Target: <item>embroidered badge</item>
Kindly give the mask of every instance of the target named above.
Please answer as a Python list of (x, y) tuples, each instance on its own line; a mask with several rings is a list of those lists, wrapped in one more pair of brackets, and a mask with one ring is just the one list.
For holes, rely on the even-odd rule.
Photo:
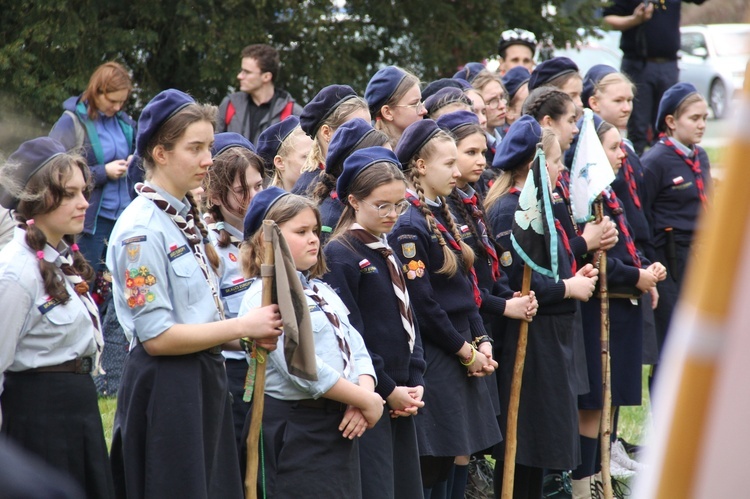
[(673, 180), (672, 181), (674, 185), (679, 185), (683, 183), (684, 182), (684, 178), (681, 176), (680, 176), (673, 178)]
[(126, 280), (125, 284), (126, 288), (125, 294), (128, 306), (132, 308), (138, 307), (154, 301), (156, 296), (149, 288), (157, 282), (155, 276), (151, 274), (147, 266), (141, 266), (137, 268), (132, 268), (125, 272), (126, 276)]
[(183, 245), (170, 251), (168, 255), (168, 257), (169, 261), (173, 261), (187, 253), (189, 251), (187, 245)]
[(425, 264), (420, 260), (415, 261), (413, 260), (407, 264), (403, 265), (402, 269), (406, 278), (412, 280), (423, 277), (425, 272)]
[(405, 243), (401, 244), (402, 251), (405, 258), (412, 258), (416, 256), (416, 247), (415, 243)]
[(500, 257), (500, 262), (502, 266), (507, 267), (511, 265), (513, 261), (510, 251), (504, 251)]
[(358, 264), (360, 268), (361, 269), (367, 267), (372, 264), (366, 259), (362, 259)]
[(122, 246), (126, 246), (130, 244), (144, 242), (147, 240), (147, 236), (143, 235), (139, 236), (135, 236), (124, 240), (121, 243)]
[(233, 285), (225, 288), (220, 288), (220, 293), (223, 298), (238, 294), (243, 292), (248, 289), (251, 285), (253, 281), (252, 279), (244, 280), (244, 278), (240, 278), (237, 282), (233, 281)]
[(229, 260), (233, 262), (237, 262), (237, 258), (235, 254), (233, 253), (229, 253), (229, 257), (228, 255)]
[(140, 255), (140, 243), (130, 243), (125, 247), (127, 254), (127, 258), (130, 263), (133, 263), (137, 261)]
[(417, 240), (417, 236), (413, 234), (402, 234), (398, 236), (397, 237), (397, 241), (408, 240)]
[(465, 233), (469, 232), (470, 229), (468, 225), (461, 225), (459, 230), (460, 230), (461, 233)]
[(40, 313), (44, 315), (56, 306), (62, 304), (59, 300), (48, 297), (46, 301), (41, 305), (37, 307)]

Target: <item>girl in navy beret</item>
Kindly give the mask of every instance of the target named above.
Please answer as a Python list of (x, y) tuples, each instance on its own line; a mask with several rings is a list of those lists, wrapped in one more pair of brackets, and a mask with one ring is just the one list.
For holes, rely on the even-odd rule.
[[(427, 364), (425, 376), (425, 408), (417, 417), (422, 477), (426, 496), (443, 497), (456, 459), (459, 465), (466, 465), (471, 454), (492, 447), (501, 437), (486, 382), (478, 378), (493, 373), (497, 365), (492, 356), (492, 348), (479, 311), (481, 296), (473, 266), (474, 252), (462, 239), (459, 228), (449, 210), (446, 199), (453, 189), (460, 174), (457, 167), (457, 151), (454, 139), (430, 120), (413, 123), (404, 133), (395, 152), (407, 170), (409, 210), (399, 218), (388, 239), (403, 267), (421, 331)], [(467, 468), (462, 466), (455, 475), (454, 487), (465, 488)]]
[(103, 342), (97, 307), (88, 291), (87, 281), (95, 274), (75, 242), (75, 234), (82, 232), (88, 203), (90, 172), (83, 157), (66, 153), (66, 148), (55, 140), (46, 137), (24, 142), (0, 170), (0, 201), (5, 208), (12, 209), (17, 226), (12, 239), (0, 253), (0, 312), (4, 322), (0, 352), (0, 395), (2, 436), (12, 440), (53, 467), (71, 476), (90, 497), (114, 498), (113, 482), (92, 373), (98, 368)]
[[(307, 126), (306, 132), (313, 140), (312, 147), (301, 170), (301, 175), (291, 192), (302, 195), (311, 195), (318, 183), (319, 177), (325, 168), (326, 158), (328, 147), (336, 130), (345, 123), (358, 117), (370, 122), (370, 116), (366, 100), (353, 93), (349, 98), (339, 100), (333, 99), (320, 99), (319, 106), (309, 111), (316, 115), (318, 119), (313, 121), (314, 126)], [(309, 103), (304, 109), (308, 109)]]
[(658, 284), (659, 304), (655, 311), (658, 346), (661, 352), (668, 331), (673, 311), (679, 296), (694, 234), (700, 216), (708, 209), (712, 180), (708, 154), (699, 146), (706, 127), (707, 103), (691, 84), (679, 83), (666, 91), (660, 103), (656, 126), (657, 130), (661, 135), (658, 142), (641, 157), (644, 169), (643, 205), (652, 231), (653, 254), (655, 259), (664, 263), (667, 268), (667, 278)]
[[(225, 316), (229, 318), (237, 317), (242, 298), (251, 281), (243, 277), (239, 261), (240, 254), (239, 247), (243, 239), (243, 219), (249, 205), (255, 195), (263, 189), (264, 175), (264, 165), (260, 157), (249, 148), (239, 144), (230, 145), (213, 158), (213, 163), (202, 183), (204, 189), (203, 202), (204, 210), (210, 214), (213, 221), (208, 227), (209, 240), (219, 256), (219, 265), (217, 271), (219, 282), (219, 295), (223, 303)], [(238, 446), (242, 446), (241, 435), (249, 405), (242, 400), (248, 365), (243, 351), (224, 350), (223, 354), (226, 360), (226, 366), (229, 389), (233, 396), (232, 403), (232, 411), (234, 418), (234, 430)]]
[(288, 192), (292, 192), (291, 191), (299, 178), (303, 167), (311, 150), (314, 141), (297, 125), (280, 143), (272, 159), (273, 173), (269, 184), (281, 188)]
[(421, 120), (427, 112), (423, 104), (418, 77), (403, 69), (392, 65), (379, 71), (373, 77), (368, 84), (365, 96), (369, 106), (371, 115), (375, 128), (386, 133), (390, 140), (391, 147), (395, 149), (396, 145), (404, 130), (415, 121)]
[(189, 191), (200, 186), (212, 162), (215, 115), (212, 107), (197, 104), (188, 94), (171, 89), (159, 94), (145, 107), (139, 119), (138, 153), (144, 160), (146, 181), (135, 185), (137, 196), (118, 220), (110, 238), (107, 263), (113, 274), (113, 294), (117, 313), (124, 330), (133, 336), (119, 391), (111, 454), (116, 489), (121, 496), (164, 497), (176, 496), (243, 497), (240, 468), (238, 463), (222, 344), (239, 349), (239, 338), (250, 337), (273, 350), (282, 324), (277, 305), (268, 306), (241, 317), (226, 319), (216, 272), (219, 262), (215, 249), (208, 243), (207, 232)]
[(507, 94), (500, 77), (487, 70), (483, 70), (476, 76), (472, 82), (472, 86), (479, 92), (485, 104), (487, 121), (485, 127), (487, 142), (487, 162), (491, 163), (499, 143), (502, 138), (502, 129), (505, 124), (505, 119), (507, 107)]
[[(339, 179), (338, 190), (346, 206), (338, 226), (325, 252), (329, 270), (324, 279), (336, 290), (349, 311), (351, 323), (362, 335), (374, 364), (378, 380), (377, 391), (387, 403), (390, 417), (383, 417), (373, 429), (366, 432), (360, 439), (360, 455), (363, 498), (422, 498), (422, 484), (419, 465), (419, 453), (414, 417), (423, 407), (425, 362), (417, 323), (412, 306), (401, 261), (397, 259), (387, 242), (386, 235), (409, 206), (405, 199), (406, 184), (397, 159), (388, 149), (376, 148), (363, 149), (345, 162), (346, 173)], [(361, 161), (365, 154), (369, 157), (365, 162)]]
[[(538, 313), (530, 324), (519, 411), (514, 493), (516, 497), (538, 498), (541, 494), (544, 469), (563, 470), (576, 468), (580, 458), (578, 427), (577, 395), (581, 392), (576, 366), (584, 357), (576, 351), (576, 333), (574, 321), (579, 301), (587, 301), (593, 293), (598, 271), (591, 264), (579, 267), (566, 241), (563, 230), (557, 222), (559, 281), (533, 272), (531, 287), (540, 303)], [(518, 340), (519, 320), (509, 320), (504, 334), (500, 335), (500, 397), (503, 414), (507, 415), (515, 353)], [(558, 138), (550, 128), (541, 130), (541, 144), (545, 154), (547, 169), (552, 186), (564, 167)], [(495, 229), (504, 232), (511, 230), (513, 218), (525, 180), (519, 177), (515, 183), (493, 208), (503, 208), (497, 214), (499, 220), (505, 221), (505, 225), (496, 224)], [(510, 245), (507, 270), (511, 289), (520, 289), (524, 263)], [(494, 455), (498, 460), (495, 467), (495, 491), (501, 490), (505, 445), (501, 443), (495, 447)], [(501, 429), (506, 424), (506, 418), (501, 418)], [(516, 122), (510, 129), (517, 126), (523, 122)]]
[[(242, 267), (246, 276), (255, 279), (243, 298), (239, 315), (252, 314), (261, 304), (262, 281), (258, 279), (263, 261), (262, 219), (270, 219), (276, 222), (289, 248), (309, 308), (315, 346), (316, 380), (307, 380), (290, 373), (285, 359), (283, 337), (279, 338), (279, 348), (269, 353), (267, 360), (262, 435), (263, 469), (258, 472), (259, 488), (264, 484), (267, 496), (281, 499), (305, 496), (358, 499), (361, 495), (358, 437), (375, 426), (383, 413), (383, 398), (374, 391), (377, 379), (373, 365), (361, 336), (349, 321), (347, 308), (333, 289), (320, 279), (327, 269), (319, 244), (320, 216), (314, 203), (306, 198), (271, 188), (259, 194), (250, 206), (245, 222), (245, 242), (242, 248)], [(247, 428), (251, 418), (248, 414)]]

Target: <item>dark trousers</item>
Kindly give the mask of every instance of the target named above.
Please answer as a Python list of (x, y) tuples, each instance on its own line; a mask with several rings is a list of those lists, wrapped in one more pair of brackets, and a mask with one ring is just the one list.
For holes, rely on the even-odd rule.
[[(648, 144), (648, 130), (654, 126), (660, 100), (665, 91), (678, 82), (679, 72), (677, 61), (657, 62), (624, 58), (621, 65), (621, 71), (630, 78), (636, 87), (632, 113), (627, 125), (628, 138), (633, 144), (636, 153), (640, 156)], [(655, 131), (650, 139), (655, 139), (657, 134)]]

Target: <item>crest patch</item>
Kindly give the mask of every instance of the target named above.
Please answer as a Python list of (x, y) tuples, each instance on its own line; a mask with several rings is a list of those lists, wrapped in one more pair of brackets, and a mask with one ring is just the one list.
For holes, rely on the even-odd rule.
[(412, 258), (417, 255), (416, 254), (416, 247), (415, 243), (403, 243), (401, 244), (402, 252), (405, 258)]

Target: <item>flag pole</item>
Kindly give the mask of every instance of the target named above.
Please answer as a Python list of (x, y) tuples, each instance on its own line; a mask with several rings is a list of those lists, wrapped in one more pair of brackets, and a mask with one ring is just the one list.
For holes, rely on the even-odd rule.
[[(605, 499), (612, 499), (613, 493), (610, 471), (611, 445), (611, 380), (610, 345), (609, 302), (607, 280), (607, 251), (599, 250), (597, 254), (599, 273), (599, 284), (601, 308), (601, 330), (600, 334), (601, 350), (602, 384), (603, 403), (601, 416), (600, 427), (601, 469), (604, 495)], [(601, 223), (603, 216), (603, 201), (600, 195), (594, 203), (595, 215), (595, 222)]]
[[(264, 396), (267, 350), (258, 346), (254, 342), (252, 355), (256, 362), (256, 366), (250, 427), (247, 439), (247, 454), (245, 483), (246, 499), (257, 499), (258, 453), (262, 419), (264, 408)], [(263, 224), (264, 258), (262, 268), (262, 306), (267, 306), (273, 304), (274, 260), (273, 233), (274, 221), (264, 219)]]
[[(517, 444), (517, 423), (523, 372), (525, 362), (529, 323), (525, 321), (520, 321), (519, 334), (513, 373), (506, 428), (504, 466), (503, 476), (502, 499), (513, 499), (515, 463)], [(523, 277), (521, 295), (526, 296), (530, 294), (532, 267), (525, 263)]]

